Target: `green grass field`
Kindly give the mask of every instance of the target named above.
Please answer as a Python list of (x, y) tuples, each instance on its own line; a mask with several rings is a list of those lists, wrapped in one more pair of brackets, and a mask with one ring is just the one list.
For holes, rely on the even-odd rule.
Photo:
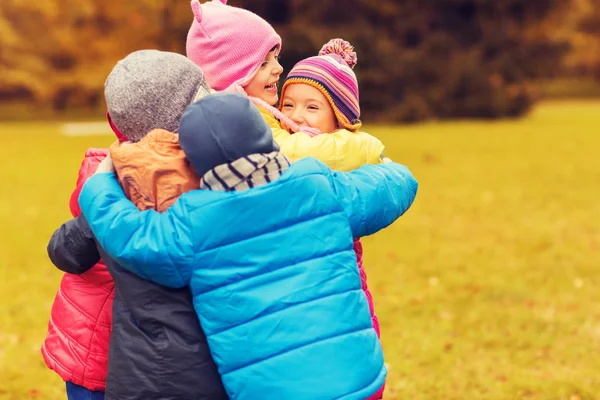
[[(387, 156), (409, 166), (421, 184), (414, 207), (392, 227), (365, 240), (365, 264), (380, 320), (389, 375), (385, 399), (445, 400), (460, 399), (552, 399), (577, 400), (600, 399), (600, 227), (600, 102), (558, 102), (545, 104), (524, 120), (491, 123), (475, 122), (434, 123), (408, 127), (366, 127), (385, 142)], [(65, 399), (63, 383), (44, 365), (39, 349), (44, 337), (50, 309), (61, 275), (46, 258), (46, 243), (55, 228), (70, 217), (67, 204), (85, 148), (107, 146), (113, 138), (106, 136), (72, 138), (59, 135), (59, 124), (0, 123), (0, 174), (1, 178), (0, 215), (0, 399)]]

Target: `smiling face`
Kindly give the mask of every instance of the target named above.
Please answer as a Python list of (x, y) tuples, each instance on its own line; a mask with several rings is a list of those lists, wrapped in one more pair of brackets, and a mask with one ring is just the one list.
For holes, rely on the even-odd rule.
[(308, 127), (317, 128), (324, 133), (331, 133), (338, 129), (338, 125), (336, 117), (332, 108), (326, 97), (316, 88), (308, 84), (296, 83), (286, 86), (284, 96), (281, 103), (281, 112), (301, 127)]
[(283, 71), (282, 67), (278, 61), (279, 56), (277, 47), (268, 53), (255, 76), (245, 88), (246, 93), (250, 96), (259, 98), (271, 105), (277, 104), (278, 99), (277, 86), (280, 76)]

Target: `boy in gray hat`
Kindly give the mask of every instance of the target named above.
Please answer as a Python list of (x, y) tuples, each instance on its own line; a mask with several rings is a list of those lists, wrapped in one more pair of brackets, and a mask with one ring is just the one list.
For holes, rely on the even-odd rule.
[[(96, 243), (85, 219), (81, 216), (66, 223), (54, 233), (48, 246), (48, 253), (53, 263), (62, 271), (78, 274), (85, 272), (102, 256), (115, 282), (115, 291), (106, 394), (106, 399), (206, 399), (214, 400), (227, 399), (220, 377), (208, 349), (207, 341), (194, 312), (189, 288), (174, 289), (160, 286), (128, 272), (111, 259)], [(128, 197), (141, 209), (165, 210), (184, 192), (199, 187), (199, 179), (182, 152), (177, 135), (180, 120), (186, 106), (210, 92), (200, 68), (182, 55), (152, 50), (143, 50), (132, 53), (117, 64), (106, 81), (105, 94), (111, 126), (132, 144), (115, 143), (109, 148), (119, 181)]]
[(210, 89), (200, 68), (183, 55), (153, 50), (142, 50), (131, 54), (117, 64), (106, 80), (105, 95), (109, 117), (115, 128), (130, 142), (137, 143), (133, 146), (125, 143), (115, 142), (109, 149), (120, 182), (129, 198), (141, 209), (155, 209), (161, 212), (167, 209), (183, 193), (199, 187), (199, 178), (190, 166), (179, 144), (177, 133), (183, 112), (189, 104), (210, 93)]

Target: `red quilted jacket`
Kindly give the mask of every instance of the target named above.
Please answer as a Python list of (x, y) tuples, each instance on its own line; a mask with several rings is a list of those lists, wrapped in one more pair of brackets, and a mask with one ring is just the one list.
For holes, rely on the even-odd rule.
[[(109, 341), (112, 322), (112, 305), (114, 294), (114, 283), (104, 264), (100, 261), (86, 273), (80, 275), (64, 274), (53, 305), (46, 338), (41, 350), (47, 366), (59, 374), (64, 381), (68, 381), (94, 391), (104, 391), (107, 372)], [(70, 209), (74, 218), (80, 214), (78, 199), (83, 184), (95, 171), (98, 165), (108, 154), (108, 149), (88, 149), (79, 171), (76, 188), (70, 199)]]
[[(363, 266), (363, 251), (362, 244), (359, 239), (355, 239), (354, 244), (354, 250), (356, 254), (361, 280), (363, 290), (368, 301), (372, 322), (373, 327), (377, 333), (378, 337), (380, 336), (380, 328), (378, 319), (375, 312), (374, 307), (372, 296), (368, 288), (367, 281), (367, 276)], [(384, 385), (372, 396), (367, 400), (375, 400), (382, 399), (385, 387), (385, 382)]]

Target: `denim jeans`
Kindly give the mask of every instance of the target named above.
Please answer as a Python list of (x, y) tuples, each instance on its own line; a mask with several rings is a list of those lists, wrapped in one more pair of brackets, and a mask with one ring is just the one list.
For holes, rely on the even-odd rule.
[(98, 391), (91, 391), (81, 386), (74, 384), (70, 382), (66, 382), (66, 391), (68, 400), (104, 400), (104, 392)]

